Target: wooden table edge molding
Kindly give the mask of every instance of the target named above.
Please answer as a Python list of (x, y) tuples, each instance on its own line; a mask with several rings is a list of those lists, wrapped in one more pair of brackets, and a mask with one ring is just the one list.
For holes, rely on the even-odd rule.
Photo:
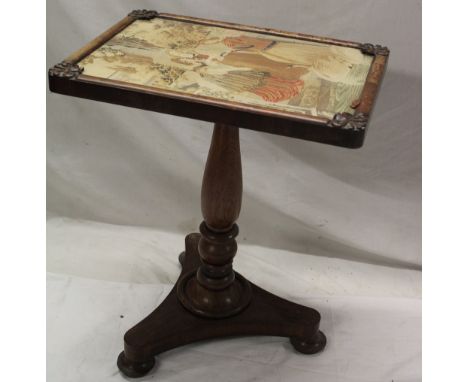
[[(379, 87), (384, 75), (389, 54), (389, 48), (368, 43), (360, 43), (278, 30), (203, 19), (144, 10), (138, 10), (131, 13), (80, 49), (73, 53), (49, 70), (49, 87), (52, 92), (121, 105), (217, 123), (227, 123), (252, 130), (350, 148), (358, 148), (363, 145), (373, 106), (377, 98)], [(223, 27), (275, 36), (293, 38), (306, 41), (330, 44), (358, 49), (365, 54), (374, 56), (358, 103), (352, 113), (336, 113), (332, 119), (321, 117), (302, 115), (280, 110), (276, 110), (208, 97), (184, 94), (173, 91), (153, 88), (148, 86), (138, 85), (86, 75), (77, 63), (131, 24), (137, 20), (149, 20), (157, 17), (170, 20), (187, 21), (200, 24)]]
[[(290, 302), (260, 288), (233, 270), (233, 259), (237, 251), (236, 237), (238, 233), (237, 219), (240, 213), (242, 197), (242, 170), (239, 137), (239, 127), (285, 136), (350, 148), (360, 147), (363, 143), (369, 119), (387, 63), (389, 50), (385, 47), (282, 31), (135, 9), (123, 19), (80, 49), (49, 70), (49, 87), (52, 92), (207, 121), (215, 123), (202, 183), (201, 202), (203, 221), (200, 226), (200, 233), (189, 234), (185, 240), (185, 251), (178, 256), (182, 269), (179, 279), (165, 300), (147, 317), (125, 333), (124, 350), (118, 357), (117, 364), (121, 372), (128, 377), (143, 377), (155, 366), (154, 357), (163, 352), (196, 341), (233, 336), (264, 335), (288, 337), (295, 350), (305, 354), (318, 353), (326, 347), (326, 337), (319, 329), (321, 317), (315, 309)], [(155, 17), (244, 31), (353, 48), (373, 57), (359, 100), (354, 106), (354, 113), (338, 112), (331, 119), (279, 110), (168, 90), (87, 75), (77, 63), (104, 44), (136, 20), (151, 20)]]

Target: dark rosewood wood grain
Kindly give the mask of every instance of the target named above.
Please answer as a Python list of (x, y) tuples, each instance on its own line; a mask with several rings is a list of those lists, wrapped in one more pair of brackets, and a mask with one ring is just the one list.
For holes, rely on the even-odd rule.
[(234, 126), (215, 124), (213, 132), (212, 139), (204, 172), (201, 195), (201, 207), (204, 220), (209, 229), (219, 232), (225, 232), (231, 229), (238, 217), (241, 209), (242, 195), (242, 170), (239, 137), (239, 129)]
[(216, 124), (213, 130), (212, 140), (204, 172), (201, 196), (201, 203), (204, 220), (200, 226), (201, 237), (198, 247), (201, 264), (197, 270), (184, 276), (179, 283), (177, 293), (180, 301), (187, 309), (194, 313), (205, 317), (216, 318), (228, 317), (238, 313), (247, 306), (251, 298), (251, 291), (249, 282), (239, 275), (235, 275), (232, 265), (237, 249), (236, 237), (239, 229), (235, 223), (240, 213), (242, 197), (242, 174), (239, 138), (239, 129), (234, 126)]
[(374, 57), (364, 88), (357, 102), (354, 114), (338, 113), (331, 119), (276, 110), (196, 95), (191, 95), (139, 85), (89, 76), (85, 73), (73, 78), (54, 75), (57, 71), (49, 70), (49, 87), (52, 92), (104, 102), (223, 124), (230, 124), (240, 127), (273, 134), (350, 148), (360, 148), (363, 144), (372, 109), (377, 97), (378, 90), (384, 74), (390, 50), (379, 45), (366, 44), (323, 37), (230, 23), (142, 10), (133, 12), (86, 45), (66, 58), (64, 62), (75, 64), (103, 44), (140, 17), (169, 19), (259, 33), (268, 35), (292, 38), (359, 49), (364, 53)]
[(289, 337), (294, 348), (304, 354), (317, 353), (325, 347), (326, 339), (323, 333), (319, 331), (320, 315), (316, 310), (287, 301), (269, 293), (251, 283), (232, 269), (233, 259), (237, 251), (236, 237), (238, 233), (238, 226), (234, 223), (240, 214), (242, 195), (242, 170), (238, 127), (218, 124), (214, 128), (203, 179), (201, 201), (204, 220), (200, 226), (200, 233), (186, 236), (186, 251), (178, 257), (183, 269), (176, 285), (161, 305), (145, 319), (127, 332), (124, 339), (124, 351), (119, 355), (117, 363), (120, 370), (129, 377), (141, 377), (150, 371), (155, 364), (154, 355), (196, 341), (221, 337), (247, 335), (268, 335)]
[[(320, 315), (316, 310), (287, 301), (258, 287), (233, 270), (233, 259), (237, 251), (238, 227), (235, 223), (240, 213), (242, 197), (242, 172), (239, 142), (239, 127), (285, 136), (350, 148), (360, 147), (363, 143), (370, 115), (386, 68), (389, 50), (385, 47), (275, 30), (143, 10), (133, 12), (86, 45), (49, 70), (49, 85), (51, 92), (212, 122), (215, 124), (203, 180), (201, 204), (204, 221), (200, 224), (200, 234), (191, 234), (186, 237), (185, 252), (178, 257), (182, 265), (182, 272), (175, 286), (165, 300), (147, 317), (128, 331), (124, 338), (124, 350), (118, 357), (117, 366), (127, 377), (142, 377), (154, 367), (156, 355), (174, 348), (197, 341), (231, 336), (262, 335), (289, 337), (293, 347), (303, 354), (315, 354), (326, 346), (326, 338), (319, 329)], [(297, 114), (194, 95), (185, 94), (112, 80), (93, 77), (83, 74), (78, 62), (137, 19), (147, 20), (157, 17), (196, 23), (354, 48), (374, 57), (361, 96), (353, 103), (354, 113), (338, 113), (331, 119)]]
[(201, 97), (195, 98), (180, 94), (173, 94), (167, 91), (163, 94), (151, 89), (145, 89), (141, 86), (122, 86), (115, 81), (105, 80), (80, 75), (78, 79), (72, 81), (57, 76), (49, 77), (49, 87), (52, 92), (98, 101), (146, 110), (206, 121), (225, 124), (233, 124), (240, 127), (262, 132), (349, 148), (358, 148), (363, 145), (365, 134), (365, 129), (355, 131), (350, 129), (336, 128), (331, 128), (327, 126), (328, 119), (320, 118), (307, 120), (294, 117), (289, 114), (250, 108), (222, 102), (206, 101)]
[[(251, 282), (251, 300), (248, 306), (238, 314), (221, 319), (216, 319), (204, 317), (194, 314), (183, 307), (177, 297), (177, 286), (172, 290), (163, 302), (147, 317), (127, 332), (124, 338), (124, 350), (118, 357), (118, 367), (127, 377), (141, 377), (150, 372), (155, 363), (154, 356), (177, 347), (198, 341), (236, 336), (254, 336), (259, 335), (289, 337), (293, 347), (299, 352), (306, 354), (313, 354), (322, 350), (326, 344), (326, 338), (319, 329), (320, 315), (316, 310), (285, 300), (262, 289)], [(191, 273), (201, 265), (198, 250), (201, 234), (191, 234), (186, 237), (186, 249), (184, 255), (180, 257), (182, 264), (182, 272), (177, 284), (178, 285), (185, 275)]]

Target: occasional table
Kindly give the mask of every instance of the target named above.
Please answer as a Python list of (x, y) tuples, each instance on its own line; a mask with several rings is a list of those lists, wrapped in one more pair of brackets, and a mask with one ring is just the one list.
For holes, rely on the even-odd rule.
[(202, 183), (201, 206), (204, 219), (200, 226), (200, 233), (189, 234), (185, 240), (185, 251), (178, 257), (183, 269), (175, 286), (161, 305), (124, 335), (124, 350), (117, 359), (118, 368), (128, 377), (142, 377), (154, 367), (156, 354), (196, 341), (231, 336), (260, 335), (289, 337), (294, 348), (300, 353), (315, 354), (326, 346), (326, 337), (319, 329), (320, 315), (316, 310), (280, 298), (260, 288), (233, 270), (233, 259), (237, 251), (238, 218), (242, 200), (242, 174), (239, 141), (239, 127), (274, 134), (349, 148), (362, 147), (370, 116), (385, 69), (389, 53), (386, 47), (209, 20), (136, 9), (105, 32), (49, 70), (49, 87), (52, 92), (212, 122), (214, 129)]

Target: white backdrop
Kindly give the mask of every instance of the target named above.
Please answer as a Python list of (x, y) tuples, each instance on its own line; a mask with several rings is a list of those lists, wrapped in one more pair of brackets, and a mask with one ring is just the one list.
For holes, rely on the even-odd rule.
[[(408, 354), (399, 353), (396, 342), (390, 352), (405, 358), (379, 365), (359, 353), (351, 355), (360, 367), (350, 374), (334, 367), (318, 371), (302, 365), (299, 369), (329, 376), (327, 380), (419, 380), (419, 312), (421, 248), (421, 1), (369, 0), (302, 0), (172, 1), (48, 0), (47, 67), (53, 65), (103, 31), (133, 9), (149, 9), (386, 45), (391, 51), (389, 64), (364, 147), (358, 150), (345, 149), (245, 130), (241, 130), (244, 182), (243, 208), (240, 219), (239, 250), (236, 265), (264, 287), (297, 300), (308, 299), (336, 317), (340, 311), (351, 313), (348, 300), (328, 300), (338, 296), (352, 298), (368, 317), (372, 307), (378, 312), (373, 317), (389, 317), (388, 308), (396, 317), (388, 326), (377, 329), (384, 335), (406, 317), (411, 317), (405, 347)], [(76, 372), (63, 379), (63, 367), (81, 351), (61, 341), (71, 326), (82, 327), (83, 322), (73, 317), (83, 309), (73, 304), (65, 309), (59, 296), (76, 293), (91, 312), (104, 306), (83, 297), (92, 279), (102, 282), (97, 298), (117, 281), (119, 293), (135, 283), (148, 283), (147, 298), (135, 295), (129, 301), (141, 299), (142, 311), (135, 312), (120, 299), (116, 304), (134, 317), (114, 330), (123, 332), (154, 307), (154, 287), (163, 293), (177, 277), (176, 254), (183, 249), (183, 235), (196, 230), (201, 219), (200, 200), (201, 180), (212, 129), (208, 123), (47, 93), (47, 181), (49, 290), (48, 337), (48, 371), (50, 380), (104, 380)], [(350, 367), (350, 356), (335, 350), (333, 362), (325, 357), (312, 359), (334, 365), (343, 361)], [(107, 355), (113, 360), (114, 347), (121, 348), (121, 337), (108, 333), (117, 343), (109, 344), (104, 337), (101, 345), (113, 350)], [(381, 353), (363, 340), (362, 347), (389, 360), (388, 347)], [(261, 380), (271, 380), (262, 368), (249, 371)], [(167, 372), (167, 380), (188, 380), (186, 368), (176, 377)], [(347, 332), (345, 338), (336, 333), (334, 339), (356, 343), (353, 333)], [(210, 361), (207, 367), (190, 375), (208, 378)], [(330, 318), (327, 329), (340, 332), (336, 322)], [(290, 281), (281, 289), (275, 276)], [(298, 369), (287, 362), (281, 370)], [(245, 348), (245, 340), (240, 340), (238, 351)], [(383, 302), (377, 298), (391, 299), (392, 305)], [(371, 337), (377, 347), (377, 331)], [(326, 295), (326, 302), (313, 300)], [(81, 337), (78, 343), (90, 345)], [(207, 346), (222, 347), (222, 343)]]

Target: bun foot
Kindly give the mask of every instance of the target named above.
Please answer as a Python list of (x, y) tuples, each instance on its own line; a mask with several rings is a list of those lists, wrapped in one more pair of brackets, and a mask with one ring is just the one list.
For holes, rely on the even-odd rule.
[(304, 354), (314, 354), (319, 352), (323, 350), (327, 342), (326, 337), (320, 330), (310, 339), (303, 339), (295, 337), (291, 337), (290, 340), (291, 343), (295, 349), (297, 351)]
[(136, 378), (145, 376), (150, 370), (154, 367), (155, 363), (154, 357), (144, 362), (133, 362), (127, 359), (123, 351), (118, 355), (117, 365), (121, 372), (126, 376), (132, 378)]
[[(186, 249), (182, 269), (182, 274), (176, 285), (161, 304), (148, 316), (125, 333), (124, 340), (124, 346), (125, 352), (120, 354), (117, 365), (124, 375), (130, 377), (141, 377), (148, 373), (155, 364), (153, 357), (175, 348), (199, 341), (210, 340), (227, 337), (248, 336), (276, 336), (290, 338), (295, 349), (302, 353), (311, 354), (316, 353), (324, 348), (326, 341), (325, 336), (319, 330), (320, 314), (314, 309), (291, 302), (265, 291), (236, 273), (235, 278), (241, 285), (248, 287), (248, 291), (244, 290), (238, 295), (242, 298), (250, 295), (250, 302), (237, 312), (221, 319), (195, 314), (184, 306), (178, 298), (177, 289), (181, 288), (186, 290), (184, 280), (193, 276), (200, 265), (200, 258), (198, 250), (201, 234), (191, 234), (186, 237)], [(146, 362), (137, 362), (142, 360)]]
[(185, 258), (185, 252), (181, 252), (178, 258), (178, 260), (179, 262), (182, 267), (184, 266)]

